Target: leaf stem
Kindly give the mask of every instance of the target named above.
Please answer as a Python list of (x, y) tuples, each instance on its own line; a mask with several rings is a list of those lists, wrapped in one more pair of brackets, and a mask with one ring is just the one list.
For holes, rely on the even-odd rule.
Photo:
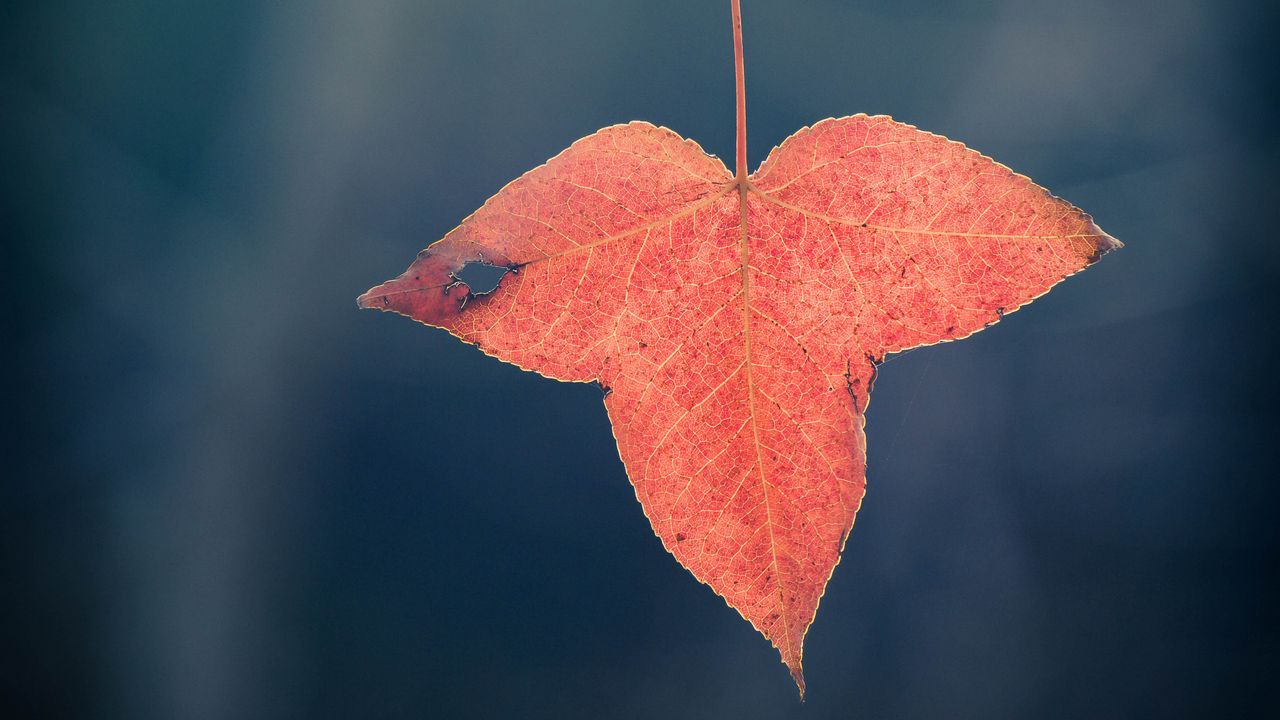
[(740, 0), (731, 0), (731, 9), (734, 39), (736, 98), (736, 151), (735, 164), (736, 178), (740, 183), (745, 181), (747, 169), (746, 160), (746, 117), (745, 94), (745, 78), (743, 54), (742, 26)]

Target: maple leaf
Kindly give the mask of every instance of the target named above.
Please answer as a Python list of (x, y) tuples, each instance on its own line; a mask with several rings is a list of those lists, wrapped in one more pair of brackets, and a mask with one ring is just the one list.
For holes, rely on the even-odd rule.
[[(1084, 213), (1021, 176), (958, 143), (885, 117), (854, 116), (824, 120), (785, 139), (754, 174), (747, 176), (740, 11), (732, 2), (737, 86), (737, 174), (693, 141), (641, 121), (601, 129), (505, 187), (446, 236), (421, 252), (405, 273), (361, 295), (359, 306), (392, 311), (445, 330), (506, 362), (558, 380), (601, 383), (620, 456), (653, 530), (678, 561), (721, 596), (777, 648), (803, 696), (802, 651), (804, 638), (866, 490), (864, 417), (877, 366), (886, 354), (969, 335), (989, 326), (1119, 245)], [(475, 293), (458, 274), (476, 261), (509, 270), (490, 293)]]

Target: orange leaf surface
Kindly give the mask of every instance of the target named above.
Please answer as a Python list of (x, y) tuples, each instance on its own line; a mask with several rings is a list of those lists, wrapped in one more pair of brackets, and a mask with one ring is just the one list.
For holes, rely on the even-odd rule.
[[(669, 129), (638, 122), (601, 129), (505, 187), (455, 229), (420, 253), (404, 274), (361, 295), (359, 306), (392, 311), (447, 331), (504, 361), (558, 380), (601, 383), (622, 461), (645, 513), (665, 548), (699, 580), (709, 585), (774, 645), (803, 693), (802, 652), (805, 636), (863, 499), (865, 484), (864, 416), (877, 366), (887, 353), (966, 336), (989, 326), (1119, 245), (1082, 212), (1019, 175), (964, 146), (884, 117), (855, 116), (821, 121), (783, 141), (752, 176), (744, 174), (743, 103), (739, 94), (739, 174)], [(474, 293), (458, 275), (472, 261), (509, 268), (492, 293)]]

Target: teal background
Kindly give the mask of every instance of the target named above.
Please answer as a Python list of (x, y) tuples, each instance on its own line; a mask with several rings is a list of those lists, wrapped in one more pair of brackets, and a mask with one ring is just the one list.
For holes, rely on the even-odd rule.
[(805, 647), (809, 697), (803, 706), (771, 647), (660, 549), (622, 472), (597, 387), (555, 383), (497, 362), (435, 330), (354, 307), (354, 296), (393, 274), (508, 181), (601, 126), (640, 118), (670, 127), (726, 159), (733, 151), (732, 63), (727, 2), (659, 0), (248, 3), (141, 1), (12, 3), (0, 11), (0, 164), (2, 173), (5, 466), (0, 489), (0, 687), (9, 717), (164, 718), (372, 717), (1023, 718), (1261, 717), (1280, 714), (1276, 441), (1277, 159), (1275, 19), (1263, 2), (744, 2), (750, 163), (799, 127), (828, 116), (879, 112), (970, 144), (1084, 208), (1128, 246), (992, 329), (964, 341), (889, 358), (869, 410), (869, 494)]

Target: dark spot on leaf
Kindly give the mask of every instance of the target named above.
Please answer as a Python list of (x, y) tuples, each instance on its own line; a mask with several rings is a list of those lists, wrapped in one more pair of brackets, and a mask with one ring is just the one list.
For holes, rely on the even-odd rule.
[(858, 412), (858, 397), (854, 387), (860, 385), (860, 378), (856, 378), (852, 377), (851, 368), (851, 360), (847, 360), (846, 365), (846, 371), (844, 374), (846, 385), (846, 389), (853, 403), (855, 412)]
[(677, 533), (676, 536), (676, 541), (678, 542), (682, 542), (686, 539), (686, 535), (682, 533)]

